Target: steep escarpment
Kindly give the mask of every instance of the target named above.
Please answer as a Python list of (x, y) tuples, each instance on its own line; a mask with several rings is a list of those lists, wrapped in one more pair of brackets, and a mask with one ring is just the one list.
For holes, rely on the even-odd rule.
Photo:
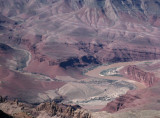
[(131, 103), (133, 103), (137, 100), (140, 100), (141, 98), (139, 96), (128, 94), (121, 96), (117, 98), (113, 101), (109, 103), (108, 103), (106, 107), (101, 110), (103, 110), (107, 111), (111, 113), (116, 112), (123, 109), (130, 107), (134, 107), (138, 105), (134, 104)]
[[(139, 25), (136, 24), (136, 21), (132, 23), (128, 23), (134, 18), (138, 21), (142, 21), (149, 22), (149, 18), (154, 15), (154, 20), (151, 19), (153, 25), (159, 17), (158, 15), (159, 3), (157, 0), (150, 1), (142, 0), (135, 1), (131, 0), (123, 1), (125, 0), (58, 0), (50, 0), (32, 1), (25, 0), (21, 1), (17, 0), (13, 1), (13, 0), (0, 1), (1, 11), (4, 18), (2, 18), (2, 23), (4, 22), (8, 23), (12, 21), (14, 26), (9, 28), (12, 30), (4, 33), (1, 37), (2, 37), (0, 42), (8, 42), (14, 45), (22, 47), (28, 50), (33, 53), (32, 57), (39, 63), (45, 62), (48, 66), (54, 66), (61, 65), (65, 68), (70, 66), (73, 67), (83, 67), (89, 65), (100, 63), (113, 62), (119, 62), (141, 60), (157, 59), (160, 58), (158, 41), (153, 38), (158, 34), (159, 30), (155, 28), (152, 30), (146, 26), (143, 28), (144, 23)], [(12, 16), (16, 17), (18, 14), (20, 18), (15, 19), (15, 21), (11, 20)], [(104, 25), (106, 23), (114, 27), (108, 27)], [(121, 20), (121, 18), (126, 18), (126, 20)], [(141, 45), (139, 46), (131, 47), (134, 45)], [(33, 19), (29, 17), (32, 15)], [(19, 19), (25, 19), (24, 21)], [(78, 54), (81, 57), (77, 57)], [(6, 17), (9, 21), (7, 22)], [(152, 7), (157, 9), (152, 9)]]
[(128, 77), (127, 78), (131, 79), (132, 80), (140, 82), (145, 84), (145, 85), (150, 87), (157, 83), (159, 81), (159, 77), (158, 79), (154, 74), (155, 73), (147, 72), (146, 72), (140, 69), (136, 66), (135, 65), (131, 65), (126, 67), (123, 69), (123, 71), (124, 75)]
[[(30, 103), (42, 103), (40, 106), (34, 105), (28, 106), (11, 102), (1, 103), (0, 108), (2, 104), (8, 105), (8, 109), (4, 110), (4, 112), (12, 110), (17, 107), (20, 110), (18, 114), (20, 118), (24, 115), (28, 117), (41, 117), (43, 118), (55, 116), (64, 117), (90, 117), (90, 113), (78, 106), (74, 106), (59, 104), (52, 102), (43, 103), (45, 101), (51, 101), (60, 97), (64, 98), (63, 102), (68, 104), (73, 103), (86, 105), (85, 108), (94, 104), (95, 108), (90, 108), (95, 110), (103, 108), (102, 103), (106, 104), (109, 100), (113, 100), (109, 96), (122, 96), (116, 99), (106, 107), (107, 111), (114, 112), (123, 109), (141, 105), (146, 97), (150, 98), (151, 94), (142, 96), (137, 93), (143, 94), (143, 92), (137, 92), (134, 94), (129, 93), (125, 95), (121, 95), (133, 87), (128, 83), (126, 89), (123, 84), (119, 84), (119, 75), (112, 76), (111, 78), (117, 77), (118, 81), (114, 85), (112, 80), (106, 81), (105, 76), (84, 76), (78, 71), (84, 69), (87, 71), (100, 64), (135, 61), (160, 59), (160, 44), (159, 40), (160, 28), (160, 2), (157, 0), (77, 0), (0, 0), (0, 93), (22, 101), (26, 101)], [(158, 78), (153, 73), (142, 70), (135, 66), (128, 66), (123, 70), (123, 75), (136, 83), (140, 82), (150, 88), (152, 88), (158, 82)], [(150, 105), (150, 102), (145, 102), (149, 106), (158, 108), (160, 103), (156, 102), (154, 104), (158, 103), (158, 105)], [(158, 94), (159, 90), (155, 87), (155, 90), (150, 92)], [(160, 97), (155, 95), (157, 99), (152, 99), (158, 102)], [(4, 101), (3, 98), (0, 97), (0, 101)], [(109, 87), (110, 83), (113, 87)], [(12, 104), (14, 105), (12, 109)]]
[[(35, 61), (36, 60), (41, 63), (48, 61), (47, 63), (51, 66), (59, 65), (64, 68), (71, 67), (84, 67), (89, 65), (100, 64), (109, 62), (113, 63), (118, 62), (137, 61), (148, 60), (159, 59), (160, 57), (160, 50), (156, 47), (151, 47), (146, 49), (145, 44), (140, 47), (139, 47), (133, 44), (126, 43), (126, 45), (121, 45), (121, 41), (114, 43), (105, 41), (104, 43), (100, 42), (93, 43), (85, 41), (78, 41), (80, 42), (70, 44), (68, 43), (48, 43), (43, 47), (38, 46), (34, 46), (34, 47), (30, 45), (29, 48), (35, 57)], [(141, 40), (136, 39), (139, 41)], [(60, 53), (61, 55), (57, 54)], [(58, 55), (58, 57), (55, 56)], [(130, 46), (125, 46), (128, 45)]]
[[(139, 110), (160, 110), (159, 103), (159, 97), (160, 97), (158, 93), (158, 92), (160, 89), (159, 84), (160, 84), (158, 81), (157, 84), (153, 86), (143, 89), (140, 90), (128, 91), (126, 94), (119, 97), (114, 100), (106, 105), (107, 106), (102, 109), (104, 111), (106, 111), (111, 113), (118, 112), (126, 112), (126, 111), (138, 109)], [(158, 106), (156, 106), (157, 104)]]
[[(119, 97), (114, 100), (106, 105), (106, 106), (103, 110), (113, 113), (113, 112), (122, 111), (120, 110), (135, 109), (133, 108), (138, 109), (136, 108), (143, 109), (154, 109), (154, 103), (155, 104), (157, 104), (158, 98), (159, 100), (159, 95), (156, 93), (158, 92), (160, 88), (159, 87), (159, 79), (154, 72), (149, 72), (146, 70), (144, 69), (148, 69), (145, 62), (144, 62), (139, 65), (129, 65), (120, 70), (120, 73), (125, 77), (130, 80), (136, 81), (141, 83), (145, 85), (146, 86), (145, 89), (141, 89), (132, 91), (128, 91), (126, 94)], [(154, 65), (154, 63), (150, 63), (150, 65)], [(159, 107), (156, 107), (155, 109), (159, 109)], [(145, 66), (144, 67), (146, 68), (139, 68), (141, 67)], [(158, 62), (157, 60), (157, 62), (155, 61), (157, 64)]]
[(76, 105), (74, 106), (61, 104), (57, 104), (53, 102), (51, 103), (43, 103), (39, 105), (38, 105), (36, 109), (39, 111), (43, 111), (42, 110), (47, 112), (49, 115), (50, 116), (64, 117), (67, 118), (91, 118), (91, 117), (90, 113), (82, 109), (80, 106)]
[(0, 10), (2, 14), (10, 17), (20, 15), (21, 18), (25, 18), (39, 14), (39, 9), (48, 8), (48, 6), (54, 6), (54, 11), (51, 12), (45, 9), (46, 13), (46, 14), (42, 13), (40, 15), (41, 18), (47, 14), (54, 13), (56, 14), (59, 13), (70, 13), (75, 11), (78, 12), (77, 15), (81, 20), (93, 26), (101, 25), (106, 24), (110, 26), (114, 25), (114, 23), (118, 20), (125, 21), (129, 21), (141, 23), (143, 22), (151, 24), (157, 26), (159, 26), (159, 17), (160, 13), (158, 12), (159, 10), (159, 4), (160, 4), (158, 0), (154, 0), (150, 1), (146, 0), (125, 0), (127, 1), (121, 0), (58, 0), (46, 0), (36, 1), (30, 0), (32, 1), (25, 0), (21, 1), (17, 0), (7, 0), (5, 1), (1, 0), (0, 3)]
[[(7, 114), (11, 114), (14, 118), (21, 118), (25, 117), (26, 118), (30, 118), (34, 117), (36, 118), (38, 117), (43, 118), (47, 117), (48, 118), (54, 117), (69, 118), (91, 118), (91, 116), (90, 112), (84, 109), (77, 105), (70, 105), (60, 104), (53, 102), (48, 102), (42, 103), (39, 105), (33, 105), (20, 102), (16, 101), (18, 100), (13, 101), (9, 100), (2, 103), (0, 103), (0, 114), (8, 116), (7, 118), (13, 118), (8, 115), (4, 114), (3, 112), (4, 110)], [(2, 117), (4, 118), (6, 117)]]
[[(123, 0), (74, 0), (76, 1), (71, 0), (67, 0), (69, 7), (75, 10), (84, 9), (80, 11), (79, 14), (85, 13), (90, 14), (83, 17), (82, 16), (82, 20), (88, 20), (88, 22), (92, 25), (106, 24), (106, 23), (111, 25), (111, 24), (115, 23), (117, 19), (123, 21), (129, 21), (139, 23), (148, 23), (157, 26), (159, 26), (159, 21), (158, 21), (160, 13), (158, 12), (159, 10), (159, 1), (155, 0), (150, 1), (146, 0)], [(102, 21), (104, 20), (105, 22)]]

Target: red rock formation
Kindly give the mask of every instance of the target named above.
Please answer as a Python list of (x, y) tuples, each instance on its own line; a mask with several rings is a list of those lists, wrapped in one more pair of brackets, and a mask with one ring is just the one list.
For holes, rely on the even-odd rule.
[[(159, 26), (159, 14), (157, 14), (157, 9), (159, 12), (159, 2), (156, 0), (145, 1), (145, 0), (81, 0), (39, 0), (41, 1), (33, 0), (4, 0), (0, 2), (0, 11), (3, 15), (0, 15), (0, 42), (14, 46), (18, 48), (27, 49), (31, 54), (31, 60), (28, 66), (25, 70), (32, 73), (35, 72), (39, 74), (43, 74), (53, 78), (57, 75), (64, 75), (67, 73), (59, 66), (66, 68), (69, 66), (74, 67), (83, 67), (87, 65), (92, 64), (111, 62), (120, 62), (137, 60), (160, 59), (159, 35), (160, 29), (152, 26)], [(5, 50), (10, 50), (7, 52), (11, 52), (11, 49), (5, 45), (0, 45), (0, 53), (3, 52), (4, 56), (0, 58), (0, 63), (3, 67), (0, 67), (0, 73), (3, 87), (0, 92), (4, 95), (8, 93), (13, 95), (17, 95), (20, 89), (26, 96), (26, 91), (31, 91), (36, 90), (41, 92), (45, 90), (55, 89), (59, 88), (65, 84), (64, 82), (58, 82), (54, 81), (50, 82), (45, 82), (41, 81), (35, 82), (39, 78), (34, 78), (28, 75), (25, 75), (8, 69), (4, 69), (5, 64), (4, 63), (8, 57)], [(127, 68), (127, 75), (130, 79), (144, 83), (148, 86), (151, 86), (159, 80), (151, 73), (147, 73), (134, 67)], [(117, 103), (113, 104), (115, 111), (126, 107), (126, 104), (133, 103), (130, 101), (137, 101), (135, 95), (129, 95), (118, 98)], [(61, 113), (62, 108), (54, 104), (54, 111), (48, 104), (45, 108), (54, 113)], [(67, 106), (68, 112), (64, 110), (64, 114), (73, 116), (72, 107)], [(82, 117), (82, 113), (78, 112), (78, 117)], [(17, 21), (10, 20), (15, 18)], [(88, 117), (86, 114), (84, 117)]]
[[(129, 106), (132, 107), (136, 106), (136, 104), (132, 104), (135, 100), (140, 99), (141, 99), (139, 96), (128, 94), (121, 96), (116, 99), (113, 101), (109, 103), (108, 103), (106, 107), (101, 110), (103, 110), (107, 111), (111, 113), (116, 112), (122, 109), (128, 108)], [(131, 104), (133, 105), (130, 105)]]
[[(127, 92), (126, 94), (119, 97), (107, 104), (102, 110), (105, 111), (112, 113), (119, 111), (123, 109), (127, 111), (129, 109), (142, 109), (140, 108), (145, 109), (143, 108), (148, 109), (154, 109), (154, 107), (147, 106), (147, 105), (151, 103), (152, 104), (153, 104), (157, 103), (153, 101), (157, 101), (153, 99), (157, 98), (155, 99), (159, 98), (158, 97), (157, 93), (152, 88), (152, 87), (148, 88), (139, 90), (135, 90)], [(158, 107), (157, 110), (159, 109)], [(158, 89), (159, 91), (159, 88)]]
[(130, 65), (126, 67), (123, 69), (123, 74), (128, 78), (132, 80), (133, 80), (143, 83), (147, 86), (151, 87), (152, 86), (159, 81), (159, 78), (155, 77), (155, 75), (154, 74), (150, 72), (146, 72), (138, 68), (138, 67), (134, 65)]
[(140, 69), (135, 65), (131, 65), (127, 66), (123, 69), (120, 71), (124, 74), (123, 75), (132, 80), (137, 81), (143, 83), (147, 86), (147, 88), (138, 90), (131, 91), (127, 92), (128, 93), (117, 98), (111, 102), (107, 104), (105, 108), (101, 109), (105, 111), (112, 112), (110, 113), (116, 112), (123, 109), (132, 108), (139, 108), (141, 107), (147, 109), (152, 109), (154, 108), (159, 109), (159, 107), (155, 108), (157, 107), (151, 105), (151, 106), (144, 105), (147, 104), (156, 104), (154, 103), (159, 97), (159, 96), (158, 92), (160, 88), (159, 85), (159, 78), (155, 77), (154, 73), (149, 72), (145, 72), (145, 71)]

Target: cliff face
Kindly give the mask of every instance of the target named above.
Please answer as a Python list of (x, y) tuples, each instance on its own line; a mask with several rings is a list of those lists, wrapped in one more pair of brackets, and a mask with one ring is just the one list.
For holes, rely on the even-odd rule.
[(135, 65), (131, 65), (126, 67), (125, 68), (123, 71), (124, 75), (128, 77), (126, 78), (130, 78), (129, 79), (137, 81), (143, 83), (147, 86), (150, 87), (157, 83), (159, 80), (159, 78), (155, 77), (155, 75), (154, 74), (150, 72), (146, 72), (140, 69), (136, 66)]
[[(159, 78), (155, 76), (155, 74), (151, 72), (148, 72), (139, 68), (135, 65), (130, 65), (125, 67), (121, 70), (120, 70), (123, 75), (127, 78), (144, 84), (146, 85), (146, 88), (144, 89), (136, 90), (132, 91), (128, 91), (127, 94), (121, 96), (112, 101), (113, 102), (108, 103), (104, 109), (101, 109), (107, 111), (111, 113), (119, 111), (123, 109), (131, 108), (131, 109), (144, 107), (146, 109), (151, 109), (155, 108), (151, 105), (150, 106), (147, 104), (157, 104), (156, 100), (157, 101), (158, 101), (159, 95), (157, 92), (158, 92), (160, 88), (159, 87)], [(157, 108), (155, 109), (160, 109), (158, 108)]]
[(90, 113), (85, 110), (83, 110), (80, 106), (76, 105), (74, 106), (61, 104), (57, 104), (53, 102), (51, 103), (43, 103), (37, 106), (37, 111), (43, 111), (45, 110), (49, 115), (50, 116), (56, 116), (66, 118), (91, 118), (91, 117)]
[(25, 13), (25, 17), (29, 16), (33, 16), (39, 13), (38, 9), (41, 8), (45, 7), (49, 5), (53, 5), (51, 6), (57, 5), (55, 8), (60, 12), (65, 13), (82, 10), (78, 13), (79, 15), (86, 14), (85, 17), (81, 17), (82, 20), (88, 20), (92, 25), (99, 24), (107, 23), (109, 25), (113, 25), (116, 21), (118, 19), (127, 21), (128, 19), (135, 22), (147, 22), (153, 25), (158, 26), (159, 26), (159, 14), (160, 16), (159, 10), (160, 10), (159, 6), (160, 2), (156, 0), (149, 1), (147, 0), (119, 0), (42, 0), (38, 1), (32, 0), (25, 0), (21, 1), (17, 0), (8, 0), (4, 1), (0, 0), (0, 9), (1, 13), (6, 15), (9, 16), (14, 16)]
[[(4, 33), (3, 33), (2, 37), (0, 34), (1, 41), (12, 45), (20, 46), (28, 50), (33, 53), (32, 56), (37, 63), (46, 63), (50, 66), (60, 65), (60, 66), (65, 68), (70, 66), (73, 67), (82, 67), (93, 64), (111, 62), (156, 59), (160, 58), (159, 52), (159, 44), (158, 40), (153, 39), (158, 37), (159, 33), (159, 29), (154, 28), (151, 31), (147, 24), (159, 24), (159, 2), (156, 0), (149, 1), (147, 0), (110, 0), (42, 0), (38, 1), (32, 0), (25, 0), (21, 1), (17, 0), (1, 0), (0, 3), (1, 18), (0, 19), (0, 27)], [(13, 16), (18, 19), (24, 19), (22, 20), (11, 20), (12, 15)], [(53, 37), (58, 34), (60, 37)], [(39, 29), (39, 33), (35, 30)], [(13, 26), (8, 27), (9, 24)], [(108, 27), (108, 25), (109, 25), (114, 27)], [(55, 16), (58, 19), (54, 19)], [(33, 31), (32, 33), (28, 31)], [(72, 60), (76, 58), (79, 59)]]
[[(20, 102), (16, 101), (18, 100), (13, 101), (9, 100), (5, 100), (7, 101), (0, 103), (0, 118), (2, 114), (2, 116), (7, 116), (2, 118), (13, 118), (7, 114), (11, 114), (14, 118), (24, 118), (22, 117), (28, 118), (32, 118), (32, 117), (36, 118), (38, 117), (43, 118), (47, 117), (48, 118), (54, 117), (54, 116), (59, 118), (91, 118), (91, 116), (90, 112), (84, 109), (77, 105), (70, 105), (60, 104), (53, 102), (48, 102), (42, 103), (39, 105), (33, 105)], [(8, 113), (6, 114), (4, 112)]]
[[(160, 22), (160, 2), (157, 0), (0, 0), (0, 65), (4, 71), (0, 71), (0, 74), (6, 73), (7, 69), (3, 69), (3, 66), (9, 69), (12, 65), (14, 70), (20, 70), (25, 67), (25, 71), (37, 74), (45, 75), (54, 78), (58, 75), (63, 76), (68, 74), (63, 68), (67, 69), (70, 67), (76, 68), (81, 67), (83, 68), (89, 65), (101, 64), (109, 62), (113, 63), (117, 62), (134, 61), (143, 60), (160, 59), (160, 44), (159, 40), (160, 28), (159, 30)], [(62, 87), (65, 83), (60, 81), (56, 82), (31, 82), (34, 80), (29, 76), (24, 76), (16, 72), (9, 72), (9, 78), (5, 84), (2, 80), (1, 84), (3, 89), (0, 90), (2, 94), (6, 93), (5, 90), (24, 99), (22, 95), (25, 95), (27, 99), (30, 99), (30, 93), (31, 89), (41, 90), (43, 89), (47, 90), (56, 89)], [(83, 118), (90, 118), (90, 114), (77, 106), (71, 106), (53, 103), (41, 103), (35, 111), (37, 115), (44, 110), (48, 115), (53, 116)], [(123, 74), (133, 80), (144, 83), (147, 86), (152, 87), (158, 80), (153, 73), (149, 73), (132, 66), (128, 66)], [(127, 105), (138, 99), (137, 95), (126, 95), (126, 96), (119, 97), (115, 103), (110, 104), (108, 110), (115, 111), (128, 107)], [(23, 58), (26, 53), (22, 51), (13, 50), (10, 46), (13, 46), (17, 48), (28, 50), (31, 54), (27, 53), (26, 57), (27, 61)], [(23, 94), (17, 94), (21, 88), (24, 88), (25, 92), (22, 91)], [(13, 64), (13, 60), (5, 62), (10, 58), (8, 57), (16, 59)], [(4, 99), (0, 97), (0, 102), (4, 102)], [(7, 80), (4, 76), (2, 79)], [(33, 116), (36, 115), (31, 113)]]
[(138, 98), (138, 100), (141, 99), (139, 96), (128, 94), (121, 96), (116, 99), (113, 101), (107, 104), (107, 106), (101, 110), (104, 110), (111, 113), (116, 112), (123, 109), (130, 107), (134, 107), (137, 105), (135, 104), (131, 104), (134, 103)]

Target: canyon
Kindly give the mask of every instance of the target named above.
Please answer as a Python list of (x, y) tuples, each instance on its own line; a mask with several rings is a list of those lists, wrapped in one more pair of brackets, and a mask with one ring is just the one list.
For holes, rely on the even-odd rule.
[(160, 40), (160, 11), (160, 4), (159, 0), (73, 0), (0, 0), (0, 96), (0, 114), (10, 117), (20, 118), (24, 117), (29, 118), (33, 117), (42, 118), (99, 118), (117, 118), (121, 117), (125, 118), (156, 118), (160, 117), (159, 108), (160, 98), (159, 94), (160, 76), (159, 72), (160, 70)]

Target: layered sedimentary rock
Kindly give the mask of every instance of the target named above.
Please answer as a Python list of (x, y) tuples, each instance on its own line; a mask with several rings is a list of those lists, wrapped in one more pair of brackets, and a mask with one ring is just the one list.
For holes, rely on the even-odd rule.
[(150, 87), (157, 83), (159, 81), (159, 77), (158, 79), (154, 74), (155, 73), (147, 72), (146, 72), (140, 69), (136, 66), (135, 65), (132, 65), (125, 67), (123, 71), (124, 73), (124, 75), (128, 76), (126, 77), (132, 80), (140, 82), (145, 84), (145, 85)]
[[(148, 25), (152, 16), (154, 16), (154, 20), (151, 22), (156, 22), (159, 17), (158, 8), (159, 2), (155, 0), (154, 1), (138, 0), (140, 1), (106, 0), (75, 0), (77, 1), (69, 0), (59, 0), (61, 1), (54, 0), (50, 1), (46, 0), (38, 1), (30, 1), (26, 0), (22, 1), (7, 1), (9, 0), (4, 1), (0, 1), (2, 17), (1, 20), (2, 28), (5, 27), (5, 24), (12, 24), (2, 37), (0, 42), (10, 43), (11, 45), (15, 45), (22, 46), (32, 53), (34, 60), (38, 60), (37, 64), (45, 62), (50, 66), (58, 65), (65, 62), (71, 58), (79, 58), (79, 60), (84, 56), (95, 58), (96, 61), (100, 63), (138, 60), (155, 59), (159, 59), (159, 49), (157, 40), (158, 29), (154, 28), (151, 30)], [(95, 64), (95, 63), (85, 64), (81, 61), (74, 65), (81, 67), (88, 65)], [(155, 9), (150, 10), (153, 5)], [(32, 20), (30, 17), (32, 17), (37, 20)], [(68, 66), (73, 66), (73, 64), (67, 65)], [(146, 23), (140, 23), (143, 21)], [(15, 17), (14, 19), (11, 17)]]
[[(123, 75), (127, 78), (131, 80), (133, 80), (141, 83), (145, 85), (147, 87), (144, 89), (136, 90), (127, 92), (127, 94), (121, 96), (112, 101), (113, 102), (108, 103), (104, 109), (101, 109), (107, 111), (111, 113), (116, 112), (121, 110), (130, 109), (138, 109), (136, 108), (143, 109), (154, 109), (158, 110), (160, 108), (158, 107), (154, 107), (154, 104), (158, 104), (159, 96), (157, 93), (158, 92), (160, 88), (159, 87), (159, 83), (160, 85), (159, 79), (155, 74), (155, 70), (151, 72), (146, 71), (149, 69), (150, 70), (148, 66), (145, 66), (145, 64), (142, 64), (138, 65), (130, 65), (125, 67), (121, 70), (120, 70)], [(150, 66), (155, 65), (155, 64), (150, 63)], [(155, 63), (156, 63), (158, 64), (159, 63), (155, 61)], [(144, 69), (143, 67), (144, 65)], [(140, 68), (141, 66), (141, 70)]]
[[(107, 111), (111, 113), (116, 112), (123, 109), (130, 107), (135, 107), (136, 105), (137, 104), (132, 104), (135, 100), (140, 99), (142, 99), (140, 97), (135, 95), (135, 96), (130, 94), (126, 94), (126, 95), (121, 96), (116, 99), (113, 101), (107, 104), (107, 106), (103, 109), (101, 109)], [(133, 105), (130, 105), (131, 104)]]
[[(13, 98), (17, 98), (23, 101), (27, 101), (36, 103), (43, 102), (46, 100), (52, 100), (60, 96), (57, 92), (61, 90), (69, 95), (66, 91), (65, 87), (69, 88), (69, 93), (75, 92), (70, 89), (70, 84), (66, 84), (66, 81), (75, 82), (80, 85), (79, 82), (83, 85), (87, 84), (83, 81), (78, 81), (78, 79), (83, 79), (82, 75), (76, 74), (81, 70), (90, 66), (94, 66), (99, 64), (130, 61), (135, 61), (160, 59), (160, 44), (159, 40), (160, 28), (160, 2), (157, 0), (81, 0), (0, 0), (0, 88), (0, 92), (4, 95), (9, 95)], [(75, 106), (63, 105), (58, 105), (54, 103), (44, 103), (37, 107), (38, 111), (34, 110), (35, 114), (30, 113), (34, 116), (38, 112), (46, 111), (47, 117), (54, 115), (62, 115), (62, 117), (86, 117), (86, 118), (91, 116), (83, 110), (75, 108)], [(158, 79), (153, 73), (144, 71), (134, 66), (128, 66), (124, 71), (124, 75), (130, 79), (136, 81), (141, 82), (152, 88), (158, 81)], [(107, 109), (111, 112), (117, 111), (132, 106), (137, 106), (131, 102), (143, 99), (137, 95), (127, 94), (116, 99), (115, 102), (109, 103)], [(88, 98), (87, 100), (93, 100), (102, 99), (106, 100), (106, 98), (96, 96), (95, 98)], [(93, 84), (102, 83), (105, 82), (97, 80), (89, 83)], [(160, 90), (156, 88), (153, 93)], [(65, 80), (66, 78), (70, 78), (70, 80)], [(99, 88), (101, 85), (95, 85)], [(101, 90), (106, 93), (106, 90)], [(40, 116), (43, 117), (43, 112)], [(1, 97), (0, 100), (4, 101)], [(83, 91), (82, 95), (85, 95)], [(153, 101), (159, 101), (158, 99)], [(24, 115), (23, 113), (18, 115)]]
[(91, 116), (89, 112), (82, 109), (80, 106), (76, 105), (74, 106), (61, 104), (57, 104), (53, 102), (51, 103), (43, 103), (39, 105), (38, 105), (36, 109), (39, 111), (45, 110), (49, 115), (50, 116), (64, 117), (67, 118), (91, 118)]
[(12, 117), (8, 115), (3, 112), (4, 111), (9, 114), (10, 114), (15, 118), (23, 118), (21, 117), (30, 118), (35, 117), (35, 118), (39, 117), (41, 118), (45, 117), (49, 118), (54, 117), (60, 118), (58, 117), (65, 118), (91, 118), (91, 116), (90, 112), (84, 109), (77, 105), (72, 105), (58, 104), (54, 102), (48, 102), (42, 103), (39, 105), (32, 105), (16, 101), (7, 101), (3, 103), (0, 103), (0, 117), (3, 116), (7, 116), (2, 118), (12, 118)]

